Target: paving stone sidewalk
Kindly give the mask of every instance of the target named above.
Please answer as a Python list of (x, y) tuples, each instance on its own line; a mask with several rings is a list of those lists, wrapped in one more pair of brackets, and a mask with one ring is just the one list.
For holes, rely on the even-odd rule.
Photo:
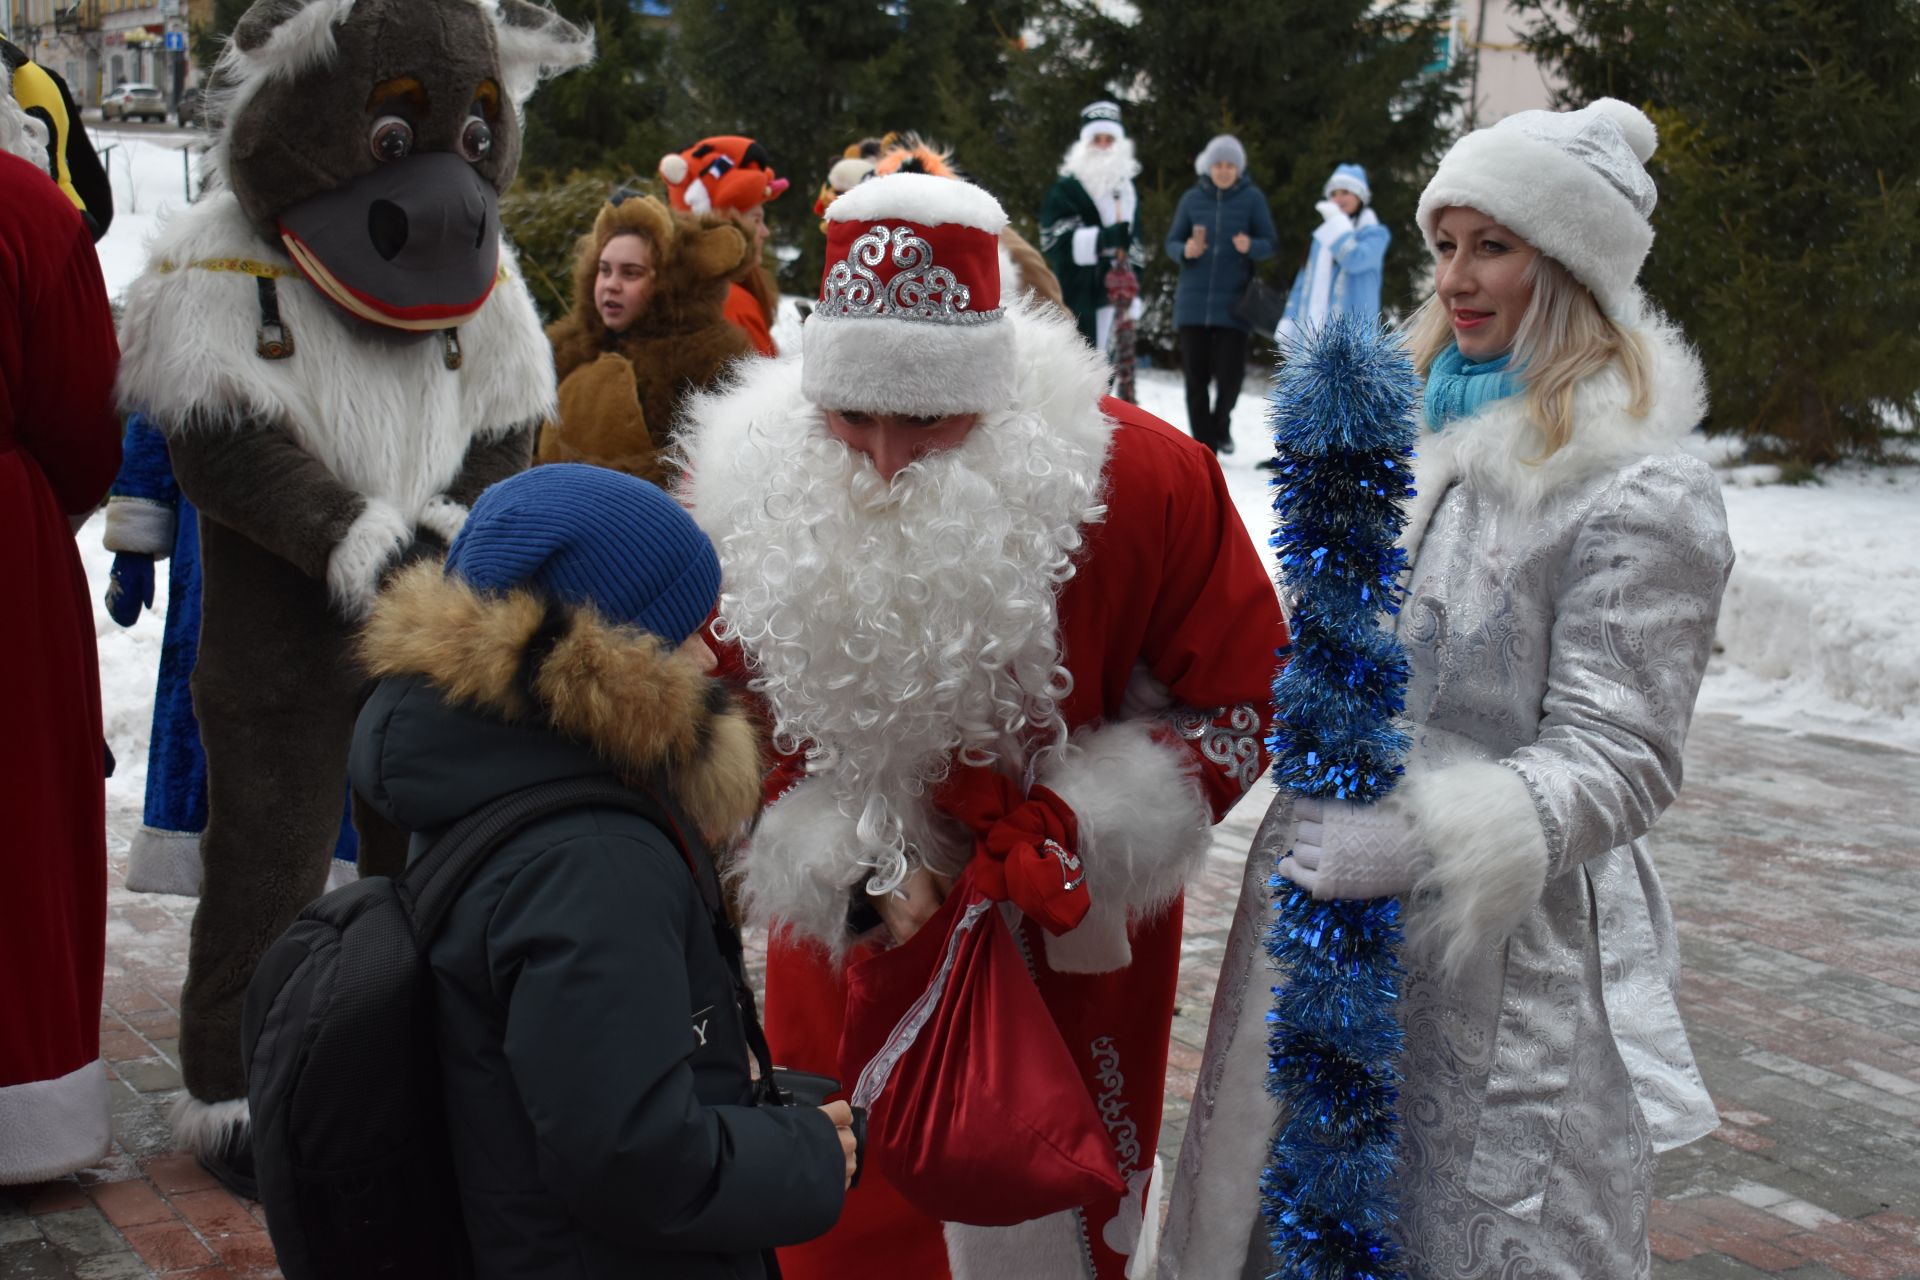
[[(1799, 1280), (1920, 1280), (1920, 864), (1920, 756), (1848, 741), (1795, 737), (1711, 715), (1698, 720), (1687, 754), (1688, 786), (1655, 834), (1656, 856), (1679, 919), (1686, 973), (1681, 1001), (1705, 1077), (1726, 1122), (1713, 1136), (1662, 1157), (1653, 1216), (1654, 1275), (1660, 1280), (1779, 1276)], [(170, 1145), (165, 1115), (178, 1079), (177, 1006), (192, 900), (127, 893), (121, 885), (127, 841), (138, 815), (118, 812), (109, 819), (112, 872), (102, 1049), (114, 1075), (115, 1149), (104, 1165), (56, 1183), (0, 1190), (0, 1280), (277, 1277), (258, 1207), (237, 1201)], [(1252, 796), (1223, 824), (1203, 880), (1191, 895), (1161, 1151), (1171, 1169), (1182, 1134), (1245, 851), (1264, 807), (1265, 794)]]

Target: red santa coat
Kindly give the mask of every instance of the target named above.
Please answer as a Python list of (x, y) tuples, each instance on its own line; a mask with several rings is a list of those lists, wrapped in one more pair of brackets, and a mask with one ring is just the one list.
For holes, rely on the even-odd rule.
[(77, 211), (40, 169), (0, 152), (0, 403), (0, 598), (8, 602), (8, 625), (0, 631), (0, 705), (6, 708), (8, 732), (0, 735), (0, 811), (8, 815), (0, 909), (0, 1152), (0, 1184), (42, 1181), (94, 1162), (108, 1150), (111, 1116), (99, 1044), (106, 896), (102, 716), (91, 604), (70, 522), (103, 501), (120, 463), (120, 433), (112, 399), (118, 352), (109, 306), (90, 236)]
[[(943, 1228), (907, 1205), (882, 1178), (870, 1174), (850, 1196), (840, 1224), (823, 1239), (780, 1253), (788, 1280), (875, 1275), (945, 1276), (959, 1275), (1120, 1277), (1139, 1246), (1160, 1124), (1182, 920), (1178, 885), (1208, 842), (1206, 831), (1240, 798), (1264, 768), (1271, 682), (1288, 635), (1265, 565), (1236, 512), (1213, 453), (1136, 406), (1106, 398), (1101, 410), (1114, 424), (1103, 469), (1107, 512), (1057, 603), (1062, 656), (1074, 684), (1061, 709), (1068, 728), (1087, 749), (1078, 767), (1042, 781), (1072, 804), (1086, 833), (1141, 790), (1160, 796), (1155, 823), (1168, 854), (1128, 888), (1166, 905), (1142, 913), (1099, 901), (1081, 928), (1058, 939), (1023, 924), (1039, 985), (1109, 1129), (1130, 1194), (1125, 1200), (1006, 1229)], [(816, 946), (775, 935), (768, 959), (767, 1030), (776, 1056), (784, 1065), (834, 1075), (846, 997), (843, 975)], [(797, 777), (798, 761), (786, 760), (770, 780), (770, 800)], [(1097, 841), (1085, 851), (1091, 884), (1102, 851)], [(1178, 776), (1183, 771), (1198, 782), (1203, 804)], [(1136, 883), (1156, 876), (1165, 883), (1158, 891)]]

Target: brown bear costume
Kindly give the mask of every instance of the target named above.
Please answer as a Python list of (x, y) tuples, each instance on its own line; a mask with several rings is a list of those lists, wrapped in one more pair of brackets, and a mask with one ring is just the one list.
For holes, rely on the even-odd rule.
[[(350, 734), (367, 683), (350, 646), (384, 576), (410, 558), (443, 553), (481, 489), (528, 464), (534, 432), (555, 404), (550, 352), (510, 248), (500, 241), (497, 196), (512, 181), (521, 148), (519, 108), (542, 74), (590, 60), (592, 38), (527, 0), (257, 0), (239, 22), (215, 72), (223, 130), (208, 157), (209, 194), (164, 226), (126, 303), (119, 401), (162, 425), (180, 487), (200, 511), (204, 575), (203, 626), (193, 692), (208, 763), (209, 821), (203, 842), (204, 878), (181, 1003), (181, 1056), (186, 1092), (173, 1115), (176, 1139), (231, 1171), (245, 1151), (246, 1100), (238, 1032), (243, 996), (261, 953), (322, 888), (337, 829)], [(405, 837), (358, 805), (365, 872), (392, 872), (404, 861)]]
[[(542, 431), (536, 462), (587, 462), (620, 470), (663, 486), (670, 480), (665, 445), (682, 401), (691, 393), (714, 384), (729, 361), (753, 352), (746, 335), (723, 316), (732, 276), (749, 260), (747, 238), (725, 218), (676, 215), (650, 196), (609, 203), (599, 213), (593, 230), (579, 241), (574, 274), (575, 295), (572, 312), (548, 327), (559, 383), (560, 416)], [(649, 299), (632, 325), (620, 334), (608, 330), (597, 309), (594, 295), (599, 257), (610, 240), (621, 234), (638, 234), (652, 246), (653, 284)]]

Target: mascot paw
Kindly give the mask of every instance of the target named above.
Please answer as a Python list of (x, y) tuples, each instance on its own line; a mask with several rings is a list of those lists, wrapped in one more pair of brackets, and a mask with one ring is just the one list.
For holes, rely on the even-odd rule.
[(357, 622), (367, 616), (377, 596), (383, 574), (397, 563), (413, 540), (413, 526), (395, 507), (381, 499), (371, 499), (330, 554), (327, 575), (329, 590), (336, 607), (349, 619)]
[(421, 511), (418, 520), (419, 526), (438, 537), (443, 543), (450, 547), (464, 525), (469, 513), (469, 508), (445, 495), (438, 495), (430, 500)]

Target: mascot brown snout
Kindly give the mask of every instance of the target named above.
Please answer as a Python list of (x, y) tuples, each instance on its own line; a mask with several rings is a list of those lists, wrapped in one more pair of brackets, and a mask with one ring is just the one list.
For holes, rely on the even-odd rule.
[[(163, 427), (180, 489), (200, 509), (204, 597), (194, 696), (208, 767), (209, 821), (201, 843), (202, 884), (181, 1005), (181, 1063), (187, 1095), (175, 1113), (175, 1136), (233, 1186), (244, 1189), (248, 1148), (239, 1034), (242, 999), (260, 955), (323, 885), (337, 828), (351, 728), (366, 685), (351, 642), (384, 577), (409, 558), (443, 553), (483, 487), (528, 465), (533, 434), (556, 402), (550, 349), (498, 222), (497, 196), (513, 179), (521, 146), (519, 108), (542, 76), (589, 60), (591, 37), (528, 0), (257, 0), (237, 25), (215, 72), (212, 111), (221, 129), (208, 158), (208, 194), (161, 228), (146, 272), (128, 291), (119, 399)], [(403, 862), (406, 836), (356, 802), (363, 869), (378, 874)]]

